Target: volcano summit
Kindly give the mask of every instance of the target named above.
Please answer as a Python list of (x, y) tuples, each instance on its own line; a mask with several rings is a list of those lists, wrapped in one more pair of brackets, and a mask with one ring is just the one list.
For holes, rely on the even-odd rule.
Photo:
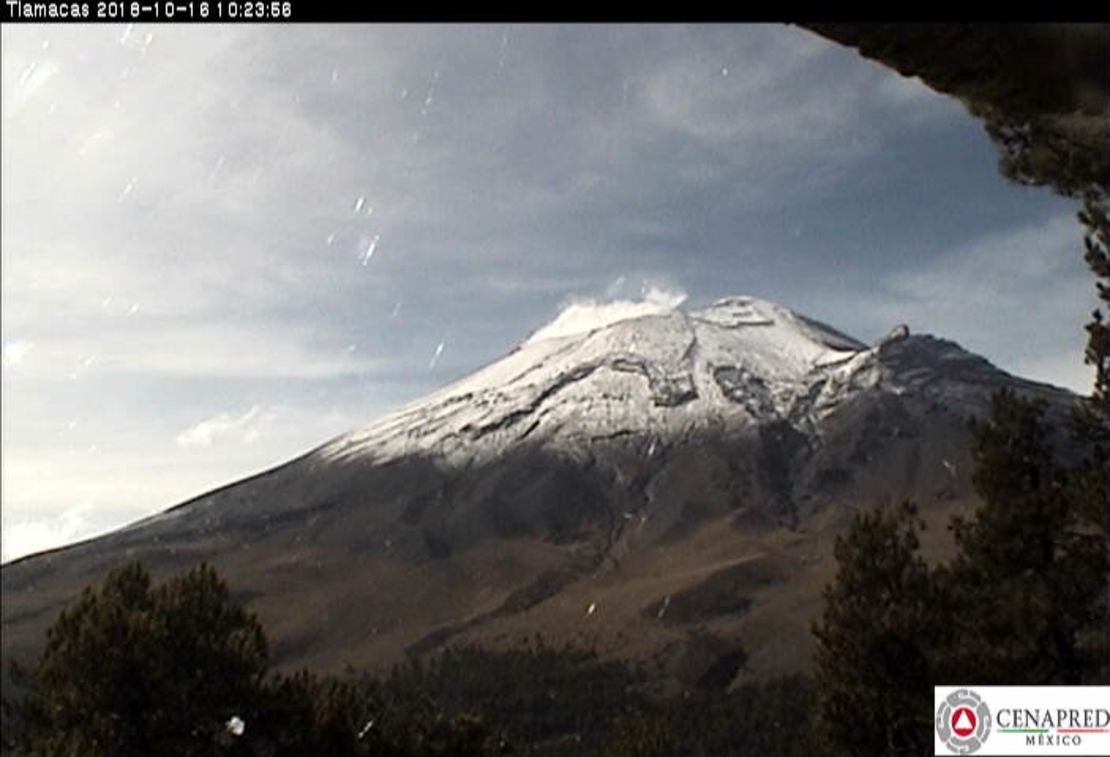
[[(141, 558), (157, 574), (211, 561), (258, 614), (274, 640), (276, 662), (325, 670), (381, 666), (458, 641), (507, 646), (539, 633), (551, 641), (594, 644), (602, 653), (655, 660), (685, 685), (718, 685), (738, 672), (721, 668), (741, 646), (749, 656), (748, 675), (787, 671), (807, 665), (810, 624), (832, 570), (831, 543), (857, 509), (912, 497), (933, 523), (972, 506), (967, 418), (987, 415), (991, 394), (1002, 387), (1043, 398), (1059, 413), (1076, 402), (1068, 392), (1011, 376), (949, 341), (896, 329), (871, 347), (777, 304), (750, 297), (729, 297), (704, 308), (642, 315), (576, 333), (542, 331), (500, 360), (441, 390), (274, 469), (206, 494), (106, 536), (13, 562), (2, 567), (4, 654), (27, 658), (62, 605), (120, 561)], [(940, 536), (926, 550), (946, 549)]]

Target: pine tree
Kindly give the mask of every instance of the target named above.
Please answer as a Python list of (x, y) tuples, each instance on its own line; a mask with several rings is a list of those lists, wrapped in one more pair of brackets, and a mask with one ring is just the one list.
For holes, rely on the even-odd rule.
[(1088, 342), (1085, 354), (1085, 361), (1094, 367), (1096, 375), (1092, 397), (1094, 408), (1105, 420), (1110, 419), (1110, 324), (1103, 309), (1110, 310), (1110, 200), (1104, 191), (1091, 190), (1086, 197), (1084, 208), (1079, 214), (1079, 219), (1085, 230), (1084, 240), (1085, 248), (1084, 258), (1096, 279), (1096, 290), (1101, 305), (1093, 311), (1091, 321), (1087, 324)]
[(154, 588), (149, 573), (137, 562), (110, 572), (100, 588), (87, 588), (72, 607), (62, 612), (47, 634), (46, 647), (36, 665), (28, 670), (15, 664), (12, 679), (25, 689), (25, 696), (4, 702), (3, 752), (24, 757), (150, 757), (211, 757), (236, 755), (362, 757), (465, 757), (508, 753), (504, 739), (473, 716), (445, 716), (433, 707), (420, 711), (398, 711), (355, 682), (319, 678), (307, 672), (279, 676), (268, 671), (267, 640), (258, 619), (231, 599), (229, 589), (212, 567), (203, 564)]
[[(983, 504), (970, 518), (955, 518), (952, 525), (958, 553), (950, 563), (930, 569), (921, 559), (911, 510), (858, 514), (846, 536), (838, 538), (834, 551), (839, 567), (835, 582), (826, 590), (824, 615), (815, 629), (820, 738), (836, 753), (858, 755), (928, 754), (933, 686), (960, 683), (1007, 685), (1085, 684), (1099, 680), (1100, 660), (1105, 660), (1104, 592), (1106, 584), (1106, 539), (1088, 518), (1084, 499), (1076, 493), (1089, 485), (1089, 465), (1063, 466), (1057, 458), (1042, 402), (1024, 400), (1004, 390), (993, 398), (990, 421), (973, 425), (975, 470), (973, 483)], [(1105, 488), (1090, 495), (1104, 502)]]
[(1041, 402), (1023, 400), (1004, 390), (993, 398), (991, 420), (975, 426), (975, 488), (983, 503), (972, 519), (956, 519), (952, 525), (959, 553), (951, 565), (938, 572), (937, 580), (948, 604), (951, 640), (939, 666), (961, 680), (1003, 685), (1077, 684), (1083, 682), (1092, 662), (1084, 639), (1098, 621), (1103, 559), (1098, 540), (1083, 523), (1075, 494), (1075, 472), (1057, 462)]
[(907, 503), (897, 510), (881, 509), (856, 515), (848, 534), (837, 538), (834, 551), (839, 566), (835, 582), (824, 591), (825, 607), (821, 620), (815, 626), (815, 671), (819, 694), (818, 738), (830, 748), (830, 753), (862, 756), (923, 754), (931, 740), (931, 695), (930, 644), (934, 636), (935, 617), (929, 569), (918, 553), (920, 524), (913, 507)]
[(1084, 209), (1078, 216), (1085, 229), (1085, 259), (1096, 279), (1096, 287), (1099, 303), (1086, 327), (1088, 338), (1084, 360), (1095, 369), (1095, 380), (1091, 397), (1085, 408), (1076, 414), (1073, 425), (1076, 437), (1086, 452), (1085, 458), (1073, 477), (1071, 493), (1079, 516), (1099, 543), (1103, 558), (1102, 634), (1093, 634), (1092, 642), (1100, 649), (1096, 659), (1098, 671), (1091, 679), (1110, 683), (1110, 321), (1110, 200), (1105, 191), (1093, 189), (1087, 193)]
[(249, 720), (256, 708), (268, 657), (265, 637), (258, 620), (230, 601), (228, 589), (210, 566), (203, 565), (154, 589), (147, 571), (137, 563), (110, 572), (100, 589), (87, 588), (73, 608), (63, 611), (47, 634), (46, 647), (37, 665), (19, 677), (32, 688), (29, 699), (5, 705), (18, 723), (17, 752), (29, 754), (136, 755), (158, 754), (209, 755), (214, 739), (234, 716)]

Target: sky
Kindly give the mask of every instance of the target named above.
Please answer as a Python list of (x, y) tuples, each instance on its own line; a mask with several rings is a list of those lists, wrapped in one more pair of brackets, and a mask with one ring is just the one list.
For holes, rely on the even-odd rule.
[(1083, 323), (1095, 303), (1073, 204), (1044, 189), (1009, 185), (998, 175), (995, 148), (961, 104), (801, 29), (779, 25), (57, 26), (7, 25), (2, 34), (2, 233), (2, 540), (4, 561), (111, 530), (228, 482), (279, 464), (500, 357), (540, 329), (599, 313), (709, 302), (732, 293), (768, 298), (871, 343), (899, 324), (955, 340), (1012, 373), (1087, 392), (1092, 372), (1082, 364)]

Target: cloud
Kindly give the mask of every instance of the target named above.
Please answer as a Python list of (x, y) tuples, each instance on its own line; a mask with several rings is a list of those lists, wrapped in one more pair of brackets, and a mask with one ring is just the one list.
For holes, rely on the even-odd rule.
[(558, 315), (550, 322), (536, 331), (527, 339), (526, 343), (584, 333), (624, 320), (669, 312), (680, 306), (688, 296), (684, 292), (653, 286), (648, 286), (643, 289), (641, 298), (636, 300), (625, 299), (602, 301), (591, 299), (575, 300), (564, 306)]
[(130, 374), (170, 377), (284, 378), (310, 380), (372, 375), (386, 366), (389, 361), (348, 351), (335, 336), (314, 336), (310, 328), (293, 324), (250, 322), (239, 325), (187, 321), (171, 326), (163, 325), (160, 319), (143, 319), (140, 312), (129, 316), (126, 311), (117, 315), (98, 314), (87, 317), (88, 324), (104, 325), (103, 332), (88, 338), (67, 334), (35, 342), (35, 360), (23, 362), (32, 345), (20, 340), (4, 346), (4, 367), (20, 365), (20, 379), (83, 378), (95, 372), (99, 376)]
[(1082, 349), (1075, 346), (1046, 354), (1017, 358), (1013, 365), (1013, 369), (1017, 375), (1067, 388), (1084, 395), (1089, 395), (1094, 389), (1095, 372), (1093, 367), (1084, 363)]
[(223, 413), (199, 422), (180, 433), (176, 438), (177, 445), (183, 448), (200, 447), (210, 447), (215, 442), (223, 442), (227, 441), (248, 444), (254, 443), (261, 435), (266, 426), (272, 423), (277, 413), (272, 409), (264, 410), (258, 406), (253, 406), (238, 417)]
[(753, 55), (740, 67), (731, 69), (698, 57), (686, 57), (672, 60), (655, 72), (646, 82), (644, 96), (647, 111), (656, 118), (659, 126), (690, 136), (706, 144), (729, 144), (747, 154), (760, 145), (773, 145), (784, 153), (811, 149), (859, 118), (858, 105), (866, 90), (840, 82), (821, 83), (820, 59), (828, 54), (805, 57), (796, 56), (773, 44), (761, 44), (756, 47), (764, 56)]
[[(5, 555), (47, 549), (108, 532), (210, 490), (254, 474), (304, 453), (307, 449), (367, 421), (388, 408), (368, 404), (365, 396), (302, 404), (258, 404), (256, 413), (243, 427), (220, 435), (221, 421), (233, 423), (250, 414), (252, 405), (241, 412), (202, 412), (187, 422), (188, 414), (172, 403), (161, 408), (157, 420), (139, 415), (106, 414), (107, 423), (90, 414), (52, 438), (14, 444), (5, 438), (1, 469), (4, 498), (2, 512)], [(4, 424), (7, 431), (13, 406), (38, 420), (46, 416), (50, 408), (27, 407), (5, 394)], [(202, 426), (193, 436), (195, 446), (179, 446), (175, 438), (203, 425), (196, 417), (209, 420), (209, 447), (201, 441), (206, 431)], [(133, 404), (139, 391), (117, 399)], [(89, 503), (78, 508), (59, 507), (59, 503)]]
[[(899, 279), (888, 277), (892, 255), (876, 268), (856, 252), (889, 239), (927, 190), (955, 197), (974, 173), (989, 187), (964, 203), (1004, 224), (1028, 217), (996, 176), (994, 151), (969, 120), (975, 154), (930, 113), (961, 113), (962, 107), (805, 31), (780, 26), (332, 26), (196, 28), (152, 25), (3, 27), (3, 172), (4, 507), (30, 523), (62, 502), (112, 502), (121, 522), (285, 459), (430, 388), (440, 377), (467, 372), (519, 341), (525, 327), (560, 312), (534, 339), (675, 308), (683, 296), (668, 285), (637, 291), (593, 289), (622, 271), (649, 271), (708, 297), (727, 294), (739, 284), (771, 298), (795, 284), (795, 301), (824, 305), (837, 294), (853, 300), (832, 323), (852, 330), (863, 316), (914, 323), (944, 333), (955, 325), (993, 358), (1016, 344), (1045, 345), (934, 290), (990, 299), (990, 287), (969, 293), (960, 281), (929, 280), (949, 264), (920, 263)], [(1074, 294), (1048, 284), (1040, 330), (1060, 329), (1059, 297)], [(811, 237), (783, 239), (777, 228), (806, 228)], [(938, 215), (922, 233), (934, 233), (951, 218)], [(433, 374), (428, 359), (450, 334)], [(987, 280), (986, 266), (962, 274)], [(862, 268), (861, 285), (844, 283)], [(898, 145), (889, 161), (879, 148)], [(908, 317), (893, 305), (910, 301)], [(1012, 289), (1034, 294), (1029, 281)]]
[(83, 538), (91, 536), (89, 516), (93, 508), (92, 503), (82, 503), (64, 511), (54, 517), (33, 519), (28, 518), (12, 523), (4, 523), (1, 537), (0, 561), (7, 562), (23, 556), (45, 550)]
[(34, 346), (33, 343), (27, 340), (13, 340), (8, 342), (4, 342), (2, 348), (2, 367), (13, 367), (21, 364), (26, 356)]
[(1090, 372), (1083, 364), (1085, 337), (1082, 327), (1096, 303), (1092, 279), (1082, 260), (1082, 232), (1070, 208), (1016, 226), (989, 231), (919, 261), (912, 261), (873, 284), (856, 283), (854, 292), (828, 292), (820, 316), (851, 332), (878, 337), (895, 324), (906, 323), (914, 330), (953, 339), (972, 352), (985, 356), (1010, 373), (1087, 393), (1091, 386)]
[(1045, 308), (1056, 308), (1061, 301), (1055, 295), (1063, 277), (1070, 283), (1074, 272), (1081, 269), (1074, 264), (1081, 245), (1082, 231), (1069, 211), (1041, 221), (985, 235), (915, 268), (891, 277), (888, 284), (899, 293), (914, 300), (943, 305), (962, 303), (991, 310), (998, 299), (1020, 301), (1034, 319), (1040, 317)]

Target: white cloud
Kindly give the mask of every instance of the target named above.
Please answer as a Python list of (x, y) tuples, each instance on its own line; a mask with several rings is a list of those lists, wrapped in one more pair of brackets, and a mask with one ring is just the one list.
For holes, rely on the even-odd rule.
[[(734, 248), (753, 266), (767, 261), (755, 254), (766, 208), (790, 207), (843, 174), (849, 196), (866, 178), (849, 169), (880, 142), (867, 134), (945, 101), (817, 36), (787, 27), (531, 27), (515, 30), (506, 50), (495, 27), (134, 27), (23, 26), (3, 28), (3, 171), (4, 504), (8, 517), (66, 534), (56, 502), (113, 502), (115, 526), (302, 452), (317, 441), (374, 417), (397, 392), (422, 390), (428, 351), (451, 329), (471, 337), (466, 349), (492, 354), (506, 345), (507, 324), (534, 323), (543, 308), (617, 270), (659, 270), (665, 275), (733, 277), (709, 251)], [(960, 297), (991, 296), (928, 278), (938, 272), (926, 264), (904, 279), (889, 281), (875, 312), (961, 338), (950, 326), (983, 323)], [(567, 333), (675, 307), (683, 296), (667, 288), (631, 293), (617, 289), (569, 302), (554, 321), (535, 335)], [(983, 339), (1037, 345), (1014, 330), (985, 330)], [(368, 266), (358, 265), (368, 239), (382, 239)], [(1043, 292), (1045, 309), (1059, 308), (1060, 289)], [(56, 432), (90, 409), (76, 433)], [(908, 316), (887, 305), (897, 299), (914, 302)], [(467, 360), (454, 339), (444, 356)], [(267, 408), (281, 408), (280, 418), (267, 426)], [(932, 292), (953, 286), (959, 297), (936, 296)], [(673, 243), (684, 251), (659, 262)], [(434, 82), (434, 106), (421, 107)]]
[(870, 95), (873, 84), (889, 75), (876, 67), (856, 66), (845, 68), (836, 64), (845, 51), (815, 35), (775, 29), (772, 33), (747, 35), (737, 50), (742, 60), (724, 70), (718, 63), (716, 49), (669, 59), (649, 74), (644, 86), (645, 113), (665, 129), (672, 129), (711, 146), (728, 147), (728, 159), (732, 161), (770, 151), (782, 160), (801, 161), (813, 150), (841, 149), (844, 139), (838, 139), (863, 120), (862, 106)]
[[(338, 345), (331, 346), (328, 340), (314, 341), (310, 329), (299, 326), (254, 322), (238, 326), (193, 321), (167, 327), (158, 319), (145, 319), (141, 312), (133, 315), (89, 317), (88, 322), (104, 325), (103, 331), (89, 336), (65, 335), (35, 343), (35, 359), (21, 365), (20, 379), (82, 378), (92, 372), (102, 375), (131, 373), (150, 376), (324, 379), (334, 377), (371, 375), (384, 365), (384, 361), (365, 355), (352, 354)], [(30, 350), (29, 344), (14, 342), (10, 353), (5, 345), (4, 366), (19, 364)]]
[(1018, 358), (1013, 365), (1013, 369), (1017, 375), (1067, 388), (1084, 395), (1090, 394), (1094, 387), (1094, 368), (1084, 363), (1082, 349), (1074, 348), (1045, 355)]
[(53, 517), (35, 519), (25, 518), (11, 524), (5, 523), (0, 538), (2, 544), (0, 561), (5, 562), (91, 536), (90, 529), (89, 515), (93, 507), (91, 503), (82, 503), (64, 511)]
[(1071, 212), (1061, 214), (1045, 222), (991, 234), (960, 247), (924, 266), (895, 276), (888, 282), (895, 290), (915, 300), (926, 301), (939, 305), (960, 303), (990, 310), (999, 298), (1019, 299), (1030, 318), (1037, 318), (1042, 309), (1058, 307), (1060, 300), (1055, 296), (1062, 276), (1071, 279), (1072, 272), (1082, 269), (1076, 263), (1082, 248), (1080, 228)]
[(225, 413), (200, 421), (179, 434), (176, 439), (177, 445), (184, 448), (197, 447), (210, 447), (215, 442), (229, 441), (244, 444), (251, 444), (259, 438), (265, 428), (274, 421), (276, 413), (273, 409), (264, 410), (257, 406), (253, 406), (241, 415), (235, 416)]
[(532, 334), (526, 342), (530, 342), (588, 332), (624, 320), (672, 311), (684, 302), (687, 296), (685, 292), (651, 286), (644, 288), (641, 299), (635, 300), (626, 299), (603, 301), (588, 299), (575, 300), (564, 306), (558, 315), (550, 322)]
[(1095, 304), (1093, 281), (1082, 260), (1082, 232), (1070, 209), (1039, 222), (986, 234), (904, 269), (854, 293), (849, 300), (831, 292), (827, 299), (838, 303), (822, 316), (849, 330), (878, 336), (897, 323), (906, 323), (914, 330), (955, 340), (970, 351), (987, 357), (1009, 373), (1087, 393), (1092, 381), (1083, 361), (1085, 335), (1082, 328)]
[(25, 340), (14, 340), (12, 341), (3, 343), (2, 350), (2, 366), (6, 368), (15, 366), (21, 364), (26, 356), (34, 346), (32, 342)]
[[(251, 407), (241, 413), (216, 414), (183, 430), (180, 435), (193, 431), (194, 446), (178, 446), (173, 428), (144, 418), (121, 418), (109, 429), (93, 431), (93, 418), (70, 429), (56, 442), (11, 444), (6, 438), (0, 471), (2, 475), (4, 560), (115, 530), (203, 493), (286, 461), (387, 409), (366, 404), (365, 400), (352, 407), (309, 405), (259, 405), (251, 418), (238, 428), (221, 430), (251, 414)], [(59, 509), (58, 503), (89, 503), (78, 507)], [(89, 442), (98, 441), (97, 450), (92, 453)], [(176, 414), (176, 408), (167, 406), (164, 412)], [(200, 441), (208, 433), (209, 447)]]

